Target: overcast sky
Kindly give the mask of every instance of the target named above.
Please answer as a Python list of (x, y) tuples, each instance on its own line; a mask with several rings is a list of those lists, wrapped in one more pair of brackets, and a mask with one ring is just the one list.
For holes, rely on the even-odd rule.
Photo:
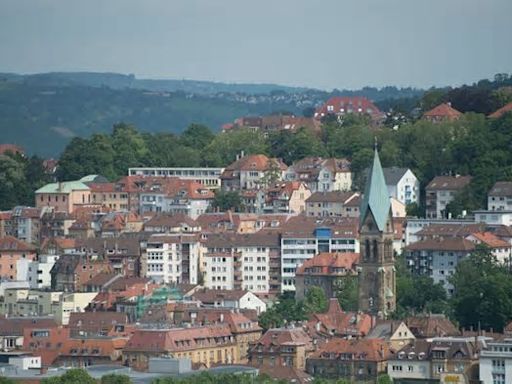
[(0, 0), (0, 72), (31, 73), (53, 71), (91, 71), (132, 73), (141, 78), (163, 78), (208, 80), (228, 82), (267, 82), (324, 88), (352, 88), (389, 85), (408, 86), (455, 85), (491, 77), (498, 72), (512, 72), (512, 0), (188, 0)]

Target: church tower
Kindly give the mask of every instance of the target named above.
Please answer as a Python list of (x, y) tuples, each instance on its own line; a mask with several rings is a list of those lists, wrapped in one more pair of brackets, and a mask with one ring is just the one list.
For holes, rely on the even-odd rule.
[(394, 234), (390, 199), (377, 149), (375, 147), (375, 153), (366, 184), (364, 196), (360, 209), (360, 223), (359, 227), (360, 239), (359, 286), (359, 310), (376, 315), (381, 318), (385, 318), (396, 309), (396, 288), (393, 243)]

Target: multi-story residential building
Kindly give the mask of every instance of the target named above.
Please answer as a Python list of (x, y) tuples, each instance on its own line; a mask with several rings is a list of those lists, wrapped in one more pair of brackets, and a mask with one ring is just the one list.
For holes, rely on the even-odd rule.
[[(423, 239), (423, 229), (433, 226), (443, 227), (443, 233), (448, 234), (448, 233), (452, 234), (454, 230), (459, 230), (475, 223), (475, 221), (469, 218), (467, 219), (453, 219), (447, 220), (443, 219), (417, 218), (407, 218), (404, 233), (404, 245), (408, 245)], [(450, 227), (445, 232), (446, 227)]]
[(280, 159), (271, 159), (262, 154), (250, 155), (245, 156), (243, 152), (240, 156), (237, 156), (237, 160), (224, 169), (221, 176), (222, 189), (227, 191), (260, 189), (266, 187), (271, 183), (282, 179), (283, 174), (287, 167)]
[(263, 212), (256, 212), (259, 213), (283, 213), (298, 214), (304, 212), (306, 208), (306, 200), (312, 195), (305, 183), (294, 181), (283, 181), (269, 186), (265, 191), (265, 202), (263, 208)]
[(485, 223), (491, 225), (512, 226), (512, 210), (476, 210), (471, 212), (474, 216), (475, 223)]
[(506, 181), (497, 181), (491, 189), (488, 194), (488, 204), (487, 209), (490, 211), (512, 211), (512, 182)]
[(0, 277), (4, 279), (15, 280), (26, 280), (28, 269), (28, 264), (36, 258), (36, 249), (34, 246), (17, 239), (17, 238), (10, 236), (6, 236), (1, 238), (0, 239)]
[[(401, 349), (390, 357), (388, 361), (388, 373), (394, 383), (403, 384), (413, 382), (436, 383), (471, 383), (478, 382), (478, 357), (480, 349), (485, 345), (485, 341), (479, 338), (446, 337), (448, 338), (436, 338), (425, 340), (417, 340)], [(493, 383), (491, 379), (482, 383)]]
[(384, 321), (379, 321), (375, 324), (367, 335), (368, 339), (377, 338), (387, 341), (392, 350), (397, 351), (401, 349), (407, 345), (412, 343), (416, 338), (412, 332), (407, 326), (404, 321), (396, 320), (386, 320)]
[(306, 215), (316, 217), (327, 217), (331, 216), (344, 217), (359, 217), (359, 212), (360, 194), (356, 192), (330, 191), (314, 192), (306, 201)]
[(459, 119), (462, 115), (462, 113), (451, 106), (451, 102), (446, 102), (448, 103), (443, 103), (424, 113), (423, 115), (423, 119), (436, 123), (447, 121), (451, 121)]
[(178, 284), (183, 283), (197, 284), (198, 282), (201, 254), (202, 251), (198, 235), (192, 234), (155, 234), (148, 239), (145, 251), (142, 257), (142, 275), (157, 282), (172, 283)]
[(139, 201), (140, 205), (139, 209), (141, 213), (150, 212), (167, 212), (172, 214), (183, 213), (195, 219), (200, 215), (206, 212), (214, 197), (214, 193), (199, 183), (191, 180), (183, 180), (176, 178), (160, 178), (145, 187), (139, 194)]
[(417, 178), (411, 170), (406, 168), (391, 167), (393, 168), (383, 168), (384, 176), (390, 197), (394, 198), (406, 205), (414, 203), (419, 204), (420, 192), (420, 184)]
[(270, 329), (257, 341), (250, 344), (248, 356), (250, 364), (256, 367), (273, 367), (277, 369), (283, 366), (292, 367), (304, 370), (306, 366), (306, 360), (315, 350), (315, 345), (310, 335), (301, 327), (287, 327), (285, 328), (278, 328)]
[(51, 287), (51, 276), (50, 272), (53, 266), (58, 259), (60, 255), (45, 254), (41, 254), (37, 256), (37, 260), (31, 261), (28, 266), (28, 281), (31, 289), (46, 289)]
[(8, 317), (10, 318), (0, 317), (0, 346), (3, 351), (11, 351), (17, 349), (22, 349), (24, 345), (24, 331), (30, 327), (42, 329), (57, 327), (57, 323), (53, 318), (45, 317)]
[(164, 330), (160, 329), (139, 329), (134, 332), (123, 351), (123, 360), (125, 364), (139, 370), (147, 370), (149, 357), (160, 357), (189, 358), (193, 363), (204, 364), (207, 368), (217, 364), (236, 364), (240, 362), (239, 351), (240, 349), (228, 324), (212, 325), (207, 326), (186, 328), (176, 328)]
[(426, 218), (432, 218), (439, 219), (447, 217), (446, 207), (455, 197), (459, 193), (471, 182), (471, 176), (463, 176), (457, 175), (455, 176), (436, 176), (426, 187)]
[(392, 355), (388, 345), (384, 340), (378, 339), (351, 339), (333, 338), (319, 348), (307, 361), (306, 371), (316, 377), (331, 379), (336, 379), (341, 378), (350, 380), (352, 382), (367, 382), (376, 383), (377, 377), (381, 374), (386, 373), (388, 358)]
[(499, 342), (488, 342), (486, 348), (480, 351), (479, 372), (479, 378), (481, 383), (505, 384), (510, 382), (512, 378), (512, 339), (509, 338)]
[(314, 286), (319, 287), (323, 290), (327, 298), (337, 297), (337, 294), (342, 291), (344, 287), (349, 285), (349, 279), (355, 280), (357, 276), (356, 265), (359, 260), (359, 254), (355, 253), (321, 253), (306, 261), (296, 269), (295, 288), (295, 296), (297, 300), (303, 300), (310, 288)]
[(96, 275), (102, 272), (113, 272), (112, 268), (108, 260), (94, 256), (83, 254), (64, 254), (59, 257), (50, 271), (51, 277), (51, 287), (53, 290), (67, 292), (81, 292), (85, 284)]
[(359, 253), (358, 226), (358, 220), (354, 218), (327, 218), (319, 220), (318, 218), (302, 216), (289, 219), (283, 227), (281, 231), (281, 291), (295, 291), (295, 277), (296, 269), (306, 261), (319, 253), (342, 253), (346, 252)]
[(165, 177), (175, 177), (186, 180), (192, 180), (202, 184), (205, 187), (209, 189), (217, 189), (221, 187), (221, 176), (225, 168), (207, 168), (185, 167), (159, 167), (155, 168), (139, 167), (137, 168), (129, 168), (128, 173), (129, 176), (142, 176)]
[(404, 248), (408, 267), (413, 274), (430, 276), (434, 282), (443, 285), (449, 295), (453, 294), (454, 290), (453, 286), (449, 281), (449, 277), (453, 275), (459, 262), (469, 256), (475, 250), (475, 243), (460, 237), (450, 237), (452, 238), (422, 240), (411, 244)]
[(90, 187), (91, 196), (91, 200), (93, 204), (101, 205), (102, 206), (115, 211), (125, 211), (129, 209), (128, 193), (121, 190), (116, 183), (91, 183), (87, 185)]
[(206, 248), (203, 261), (204, 283), (208, 289), (239, 289), (262, 293), (275, 292), (279, 278), (278, 268), (279, 248), (279, 236), (273, 232), (260, 232), (249, 234), (208, 234), (202, 245)]
[(12, 209), (11, 214), (11, 235), (25, 242), (33, 244), (39, 244), (40, 238), (41, 217), (45, 210), (29, 207), (17, 206)]
[(350, 97), (334, 96), (336, 97), (332, 97), (316, 110), (314, 116), (316, 119), (320, 119), (329, 115), (334, 115), (342, 119), (344, 116), (353, 114), (358, 115), (369, 115), (372, 120), (376, 122), (380, 122), (385, 118), (385, 114), (380, 111), (369, 99), (360, 96)]
[(70, 181), (68, 182), (61, 182), (48, 184), (35, 191), (35, 200), (36, 208), (52, 207), (57, 211), (71, 213), (78, 207), (92, 203), (90, 188), (82, 181)]
[(300, 181), (306, 183), (311, 192), (338, 191), (349, 191), (352, 186), (352, 174), (350, 168), (350, 162), (346, 159), (341, 159), (331, 158), (325, 159), (318, 157), (307, 157), (296, 162), (288, 168), (284, 176), (285, 180), (294, 181)]

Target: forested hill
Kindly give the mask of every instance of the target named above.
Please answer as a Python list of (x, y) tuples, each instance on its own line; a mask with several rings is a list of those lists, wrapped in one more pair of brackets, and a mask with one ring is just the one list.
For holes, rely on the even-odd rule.
[[(344, 92), (340, 91), (327, 92), (303, 88), (294, 88), (268, 84), (227, 84), (208, 82), (169, 80), (140, 80), (130, 75), (107, 73), (54, 73), (31, 75), (4, 74), (0, 74), (0, 142), (22, 145), (28, 153), (43, 156), (58, 156), (72, 137), (87, 137), (94, 133), (110, 132), (113, 124), (121, 121), (133, 124), (143, 132), (166, 132), (179, 133), (192, 123), (204, 124), (217, 132), (223, 124), (242, 116), (288, 112), (300, 115), (305, 111), (323, 102), (332, 95)], [(359, 91), (346, 91), (346, 94), (366, 96), (376, 101), (388, 99), (418, 97), (424, 92), (419, 90), (388, 87), (381, 90), (374, 88), (365, 88)]]

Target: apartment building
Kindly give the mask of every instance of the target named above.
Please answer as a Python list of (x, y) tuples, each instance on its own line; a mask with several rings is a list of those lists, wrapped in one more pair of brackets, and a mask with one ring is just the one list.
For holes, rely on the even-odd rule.
[(426, 187), (426, 217), (429, 218), (439, 219), (447, 217), (446, 207), (455, 197), (459, 193), (471, 182), (471, 176), (463, 176), (457, 175), (455, 176), (436, 176)]
[(291, 181), (299, 181), (304, 182), (312, 193), (318, 192), (337, 191), (349, 191), (352, 186), (352, 174), (350, 168), (350, 162), (346, 159), (329, 158), (325, 159), (320, 157), (307, 157), (292, 164), (285, 173), (284, 180)]
[(490, 211), (512, 211), (512, 182), (506, 181), (498, 181), (492, 187), (488, 194), (488, 204), (487, 209)]
[(418, 179), (410, 169), (406, 168), (390, 167), (392, 168), (383, 168), (384, 175), (389, 194), (389, 196), (396, 199), (405, 205), (414, 203), (419, 204), (420, 194), (420, 184)]
[(340, 217), (359, 217), (360, 194), (356, 192), (332, 191), (328, 192), (324, 191), (322, 192), (314, 192), (306, 201), (306, 215), (314, 217), (327, 217), (331, 216)]
[(142, 256), (142, 275), (157, 282), (181, 284), (180, 283), (198, 284), (198, 281), (202, 248), (199, 241), (199, 236), (194, 234), (154, 234), (147, 240), (147, 244)]
[(358, 219), (352, 218), (332, 218), (320, 219), (312, 217), (298, 216), (289, 220), (283, 227), (281, 233), (281, 291), (295, 291), (295, 276), (297, 268), (307, 260), (312, 258), (319, 253), (359, 253)]
[(479, 369), (479, 378), (481, 383), (490, 383), (503, 384), (511, 382), (512, 378), (512, 339), (508, 338), (501, 341), (491, 342), (487, 343), (487, 347), (480, 352)]

